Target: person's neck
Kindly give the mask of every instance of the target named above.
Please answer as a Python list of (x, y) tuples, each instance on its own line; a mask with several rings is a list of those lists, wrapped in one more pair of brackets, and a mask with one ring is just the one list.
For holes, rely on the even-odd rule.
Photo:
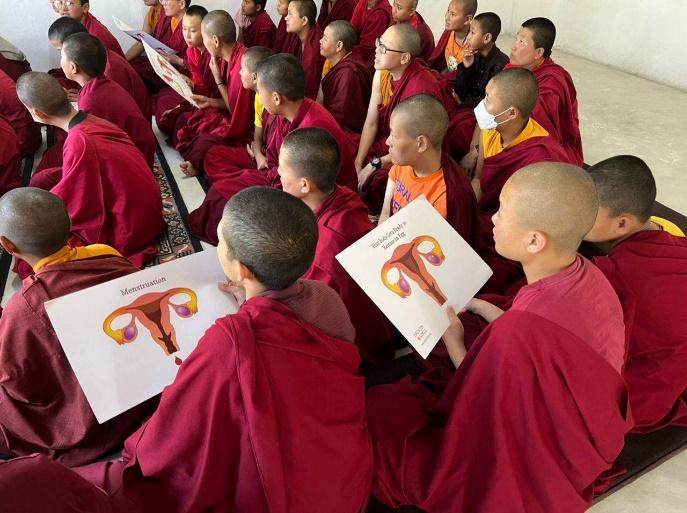
[(85, 25), (86, 20), (88, 17), (88, 13), (84, 13), (80, 18), (78, 21), (83, 25)]
[(617, 245), (633, 236), (640, 232), (647, 231), (655, 231), (662, 230), (662, 227), (655, 223), (651, 219), (647, 219), (646, 223), (638, 224), (625, 235), (615, 240), (610, 242), (611, 247), (615, 247)]
[(479, 54), (483, 57), (487, 57), (491, 52), (495, 46), (494, 43), (491, 43), (486, 45), (481, 49), (479, 50)]
[(87, 83), (93, 79), (97, 78), (95, 77), (91, 77), (87, 75), (82, 74), (78, 74), (73, 77), (73, 81), (77, 83), (82, 87), (84, 87), (86, 83)]
[(178, 21), (181, 22), (186, 13), (186, 10), (182, 10), (184, 11), (181, 11), (172, 17), (174, 18)]
[(288, 120), (289, 122), (293, 122), (304, 100), (290, 101), (289, 99), (284, 105), (280, 114), (282, 116)]
[(523, 263), (523, 268), (527, 283), (532, 284), (543, 279), (553, 276), (562, 272), (572, 265), (575, 261), (577, 257), (577, 252), (560, 255), (556, 254), (548, 255), (542, 255), (538, 258), (533, 259), (531, 263)]
[(374, 8), (377, 4), (378, 0), (367, 0), (367, 8), (368, 10)]
[(228, 61), (230, 60), (233, 53), (236, 47), (236, 43), (230, 43), (228, 44), (223, 44), (223, 45), (220, 49), (220, 56), (222, 60)]
[(245, 292), (245, 297), (246, 301), (263, 293), (268, 289), (256, 280), (246, 280), (243, 284)]
[(424, 177), (429, 176), (439, 171), (442, 167), (441, 159), (442, 155), (440, 150), (432, 150), (425, 151), (425, 153), (418, 155), (414, 162), (410, 164), (413, 168), (416, 175), (420, 177)]
[(539, 68), (544, 63), (546, 59), (542, 57), (542, 58), (536, 60), (529, 65), (524, 67), (527, 69), (532, 72)]
[(69, 114), (62, 116), (53, 118), (53, 119), (49, 124), (60, 128), (66, 132), (69, 130), (69, 125), (72, 120), (79, 112), (71, 106)]
[(529, 122), (529, 118), (523, 120), (519, 119), (508, 122), (498, 126), (497, 128), (501, 136), (503, 147), (507, 146), (511, 144), (523, 131)]
[(466, 38), (469, 31), (469, 26), (454, 31), (454, 39), (461, 44), (464, 42)]
[(306, 196), (302, 200), (310, 209), (314, 211), (328, 199), (334, 192), (334, 190), (328, 193), (317, 190), (311, 192)]
[(350, 55), (351, 52), (349, 52), (341, 51), (336, 53), (332, 56), (328, 58), (332, 66), (335, 66), (340, 62)]
[(246, 16), (251, 22), (251, 23), (255, 21), (258, 16), (262, 11), (258, 11), (252, 16)]
[(389, 70), (390, 73), (394, 81), (397, 81), (401, 79), (408, 68), (412, 63), (413, 61), (412, 59), (408, 64), (399, 66), (399, 67), (392, 69)]
[(297, 34), (297, 36), (303, 46), (307, 40), (311, 27), (307, 25), (301, 29)]

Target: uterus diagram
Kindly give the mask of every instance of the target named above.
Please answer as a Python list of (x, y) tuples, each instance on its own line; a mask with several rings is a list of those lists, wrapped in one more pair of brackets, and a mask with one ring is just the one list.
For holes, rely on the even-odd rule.
[[(129, 344), (135, 341), (139, 335), (137, 321), (147, 330), (155, 343), (169, 356), (180, 350), (175, 329), (172, 323), (171, 313), (172, 309), (180, 319), (190, 318), (198, 312), (197, 295), (193, 290), (186, 288), (173, 288), (164, 292), (143, 294), (128, 305), (117, 309), (108, 315), (103, 324), (103, 331), (119, 345)], [(123, 316), (129, 316), (129, 323), (121, 328), (113, 328), (112, 323)], [(188, 297), (187, 302), (173, 302), (172, 298), (181, 295)], [(174, 358), (177, 364), (181, 363), (180, 358)]]
[[(387, 289), (404, 299), (412, 295), (412, 290), (409, 280), (415, 283), (422, 291), (428, 295), (441, 306), (448, 300), (437, 281), (428, 270), (425, 263), (435, 267), (441, 266), (446, 258), (438, 241), (430, 236), (424, 235), (417, 237), (408, 243), (397, 246), (390, 259), (385, 262), (381, 270), (381, 280)], [(389, 275), (391, 270), (395, 270), (399, 277), (394, 281), (390, 280)]]

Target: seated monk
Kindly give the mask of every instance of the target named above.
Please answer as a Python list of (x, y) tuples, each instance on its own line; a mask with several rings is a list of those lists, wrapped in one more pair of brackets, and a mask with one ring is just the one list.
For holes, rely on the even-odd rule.
[(575, 252), (593, 223), (599, 205), (593, 183), (586, 172), (568, 164), (546, 164), (531, 165), (515, 174), (504, 187), (500, 212), (495, 216), (497, 249), (505, 256), (522, 262), (529, 283), (516, 297), (511, 310), (490, 312), (492, 322), (467, 352), (463, 326), (451, 307), (447, 307), (450, 323), (441, 344), (447, 350), (456, 369), (443, 393), (437, 398), (428, 388), (408, 382), (372, 388), (368, 394), (368, 415), (375, 453), (374, 496), (391, 507), (411, 504), (431, 513), (456, 513), (466, 511), (524, 513), (535, 511), (553, 513), (584, 511), (591, 506), (595, 478), (608, 469), (623, 448), (625, 435), (632, 425), (626, 388), (620, 374), (625, 346), (621, 307), (611, 286), (598, 269)]
[(356, 56), (371, 70), (374, 68), (376, 42), (392, 23), (391, 8), (389, 0), (359, 0), (351, 18), (351, 22), (358, 31), (359, 37), (358, 45), (353, 50)]
[(595, 262), (614, 287), (624, 308), (628, 345), (624, 376), (628, 386), (631, 409), (635, 423), (634, 432), (647, 433), (669, 425), (687, 426), (687, 339), (684, 335), (687, 324), (687, 305), (684, 300), (687, 278), (684, 271), (687, 263), (687, 241), (681, 231), (663, 219), (651, 217), (656, 195), (656, 184), (649, 168), (640, 158), (626, 155), (610, 158), (591, 167), (589, 171), (599, 193), (600, 207), (595, 226), (585, 238), (596, 243), (611, 243), (609, 256), (595, 258)]
[(0, 70), (0, 116), (5, 122), (9, 124), (15, 135), (12, 137), (18, 139), (18, 147), (19, 153), (22, 157), (33, 155), (40, 147), (42, 143), (41, 126), (33, 120), (30, 114), (22, 104), (17, 95), (15, 81), (8, 75), (4, 71)]
[(265, 11), (267, 0), (244, 0), (241, 5), (241, 12), (251, 23), (245, 27), (241, 28), (241, 42), (247, 47), (260, 46), (270, 48), (274, 45), (276, 34), (276, 27), (269, 14)]
[(136, 272), (135, 268), (113, 248), (103, 245), (70, 248), (70, 220), (63, 200), (49, 192), (29, 187), (11, 191), (0, 198), (0, 243), (5, 251), (32, 267), (36, 274), (22, 282), (22, 289), (13, 295), (0, 318), (0, 427), (0, 452), (14, 457), (39, 452), (70, 466), (87, 464), (121, 449), (124, 439), (140, 426), (145, 418), (154, 410), (156, 401), (149, 401), (103, 424), (98, 423), (64, 353), (44, 308), (44, 302)]
[(442, 146), (449, 124), (448, 115), (442, 104), (431, 95), (421, 94), (409, 98), (398, 104), (390, 119), (390, 134), (387, 141), (389, 152), (393, 165), (389, 173), (384, 203), (379, 220), (380, 224), (419, 197), (424, 196), (434, 207), (468, 243), (472, 242), (476, 218), (476, 203), (475, 196), (466, 173), (450, 156), (442, 152)]
[(445, 17), (445, 29), (428, 61), (428, 66), (442, 74), (444, 83), (449, 90), (453, 88), (458, 67), (462, 61), (468, 48), (468, 39), (471, 23), (477, 11), (477, 0), (450, 0)]
[(581, 166), (584, 162), (578, 115), (577, 93), (571, 76), (565, 69), (551, 59), (551, 55), (556, 33), (555, 25), (547, 18), (534, 18), (524, 22), (518, 33), (510, 53), (510, 66), (526, 68), (533, 72), (538, 81), (540, 93), (537, 105), (531, 116), (554, 137), (558, 140), (568, 153), (570, 162)]
[(320, 43), (320, 54), (325, 58), (330, 68), (322, 78), (318, 100), (332, 115), (343, 130), (347, 133), (355, 134), (350, 138), (356, 148), (360, 133), (362, 132), (371, 95), (372, 81), (372, 75), (367, 67), (351, 52), (357, 43), (357, 32), (350, 22), (339, 20), (331, 23), (325, 28)]
[(107, 59), (105, 46), (95, 37), (87, 33), (80, 33), (69, 36), (63, 43), (61, 65), (66, 77), (78, 83), (81, 87), (77, 101), (79, 111), (91, 114), (112, 123), (124, 131), (143, 155), (149, 166), (153, 166), (156, 147), (156, 141), (149, 119), (145, 118), (129, 93), (117, 83), (104, 76)]
[(336, 182), (352, 190), (356, 189), (356, 177), (352, 154), (343, 132), (330, 113), (319, 104), (304, 97), (305, 75), (302, 65), (293, 55), (277, 54), (268, 58), (257, 67), (257, 90), (266, 111), (263, 115), (266, 163), (264, 169), (258, 169), (250, 153), (243, 147), (216, 146), (210, 149), (205, 160), (205, 172), (213, 184), (201, 206), (189, 215), (189, 224), (195, 237), (213, 244), (218, 244), (215, 229), (219, 221), (224, 203), (237, 192), (253, 185), (279, 187), (278, 164), (279, 150), (284, 139), (290, 132), (299, 128), (315, 127), (327, 130), (337, 141), (341, 156), (342, 166)]
[(11, 43), (0, 36), (0, 71), (4, 72), (8, 75), (15, 81), (23, 74), (32, 71), (31, 66), (24, 53)]
[[(211, 54), (206, 49), (203, 43), (201, 24), (208, 12), (203, 6), (193, 5), (188, 8), (183, 18), (182, 27), (187, 46), (186, 55), (186, 64), (191, 76), (187, 80), (194, 93), (200, 95), (211, 98), (219, 98), (220, 94), (210, 67)], [(163, 132), (172, 136), (168, 141), (171, 145), (176, 146), (176, 134), (186, 123), (190, 115), (195, 111), (195, 107), (188, 102), (170, 87), (163, 87), (155, 96), (155, 115), (158, 128)]]
[(332, 22), (341, 20), (350, 22), (358, 0), (322, 0), (318, 17), (317, 22), (322, 30), (323, 30)]
[[(8, 191), (22, 185), (22, 158), (20, 152), (20, 142), (14, 129), (1, 115), (0, 118), (0, 197)], [(2, 314), (2, 310), (0, 310), (0, 315)]]
[(314, 262), (302, 278), (317, 280), (330, 286), (338, 293), (347, 308), (356, 333), (355, 341), (365, 362), (375, 364), (393, 360), (395, 353), (395, 345), (391, 331), (385, 318), (377, 307), (336, 260), (337, 255), (369, 232), (373, 228), (367, 209), (355, 192), (335, 184), (341, 166), (338, 147), (335, 139), (325, 130), (318, 128), (302, 128), (292, 132), (284, 139), (279, 156), (279, 176), (284, 191), (303, 200), (313, 211), (317, 219), (319, 230), (319, 238)]
[(435, 42), (433, 33), (431, 29), (417, 11), (418, 0), (393, 0), (392, 7), (392, 18), (395, 23), (408, 23), (417, 31), (420, 36), (421, 42), (421, 50), (418, 57), (428, 62), (435, 49)]
[(501, 31), (501, 20), (495, 13), (487, 12), (476, 16), (470, 24), (470, 30), (462, 62), (458, 64), (454, 89), (454, 97), (458, 103), (459, 108), (451, 123), (451, 146), (463, 155), (470, 151), (470, 142), (475, 132), (476, 122), (473, 110), (486, 95), (486, 86), (493, 76), (502, 71), (509, 61), (508, 56), (499, 50), (495, 43)]
[(186, 160), (181, 165), (182, 171), (189, 176), (193, 176), (202, 170), (203, 160), (209, 148), (219, 144), (237, 144), (242, 147), (252, 139), (254, 93), (242, 86), (240, 71), (242, 58), (246, 50), (245, 46), (237, 42), (236, 24), (227, 11), (217, 10), (207, 14), (201, 23), (201, 29), (204, 45), (211, 56), (210, 61), (210, 68), (220, 94), (220, 98), (212, 98), (201, 95), (193, 95), (200, 108), (190, 115), (176, 135), (177, 149)]
[(444, 97), (434, 72), (425, 67), (422, 61), (417, 60), (420, 50), (420, 35), (408, 24), (397, 24), (388, 28), (377, 42), (375, 65), (376, 70), (373, 81), (371, 97), (364, 126), (358, 147), (355, 163), (362, 196), (372, 214), (377, 214), (381, 211), (391, 159), (387, 153), (386, 141), (389, 135), (389, 120), (394, 109), (401, 101), (418, 94), (430, 94), (441, 101)]
[(292, 48), (296, 43), (297, 35), (287, 32), (286, 16), (288, 15), (288, 7), (290, 0), (276, 0), (276, 10), (280, 17), (280, 20), (278, 24), (272, 49), (275, 53), (281, 53), (287, 51), (288, 48)]
[(319, 231), (312, 211), (301, 201), (275, 189), (256, 187), (240, 192), (227, 203), (218, 231), (220, 242), (217, 255), (230, 283), (224, 287), (242, 303), (237, 313), (218, 319), (203, 336), (190, 356), (183, 362), (173, 383), (164, 390), (158, 409), (148, 422), (127, 440), (122, 459), (80, 468), (77, 472), (112, 494), (129, 498), (144, 511), (188, 512), (193, 511), (249, 511), (253, 513), (327, 511), (364, 512), (372, 476), (372, 457), (364, 410), (364, 381), (358, 370), (360, 359), (353, 341), (354, 331), (343, 303), (333, 290), (321, 283), (298, 279), (313, 263)]
[(74, 109), (56, 79), (47, 74), (32, 72), (21, 77), (17, 85), (18, 96), (35, 119), (47, 125), (57, 126), (67, 132), (63, 156), (63, 167), (57, 170), (49, 169), (32, 176), (32, 185), (47, 189), (63, 199), (72, 220), (71, 245), (102, 243), (112, 246), (139, 268), (157, 256), (157, 237), (165, 230), (159, 186), (143, 155), (133, 144), (125, 132), (109, 122)]
[(118, 41), (112, 34), (107, 27), (100, 22), (94, 15), (90, 13), (90, 4), (89, 0), (52, 0), (51, 4), (53, 8), (60, 16), (72, 18), (82, 24), (90, 34), (96, 37), (108, 48), (122, 57), (125, 56)]
[[(241, 80), (244, 88), (257, 93), (257, 70), (260, 64), (271, 56), (272, 52), (269, 48), (263, 47), (253, 47), (246, 50), (242, 59), (241, 68)], [(267, 165), (267, 161), (264, 152), (264, 143), (263, 120), (265, 116), (265, 110), (258, 94), (255, 94), (254, 107), (255, 116), (254, 121), (254, 134), (253, 141), (247, 148), (247, 152), (250, 159), (251, 155), (257, 169), (266, 169)]]
[[(161, 2), (158, 0), (143, 0), (144, 5), (149, 8), (144, 19), (142, 30), (148, 34), (152, 35), (156, 26), (162, 15), (163, 9)], [(140, 41), (136, 41), (125, 54), (126, 60), (131, 61), (140, 56), (144, 51), (143, 45)]]
[[(153, 30), (153, 37), (175, 51), (177, 54), (163, 54), (166, 58), (184, 74), (189, 74), (183, 58), (186, 54), (187, 47), (182, 27), (183, 18), (192, 0), (169, 0), (161, 3), (163, 10)], [(146, 54), (143, 53), (129, 61), (143, 80), (150, 94), (155, 94), (165, 87), (166, 83), (156, 74)]]
[(319, 43), (323, 35), (322, 30), (316, 22), (317, 8), (313, 0), (290, 0), (286, 20), (288, 33), (296, 35), (293, 45), (281, 50), (286, 53), (292, 53), (301, 61), (306, 75), (306, 98), (316, 99), (320, 85), (325, 58), (321, 56)]

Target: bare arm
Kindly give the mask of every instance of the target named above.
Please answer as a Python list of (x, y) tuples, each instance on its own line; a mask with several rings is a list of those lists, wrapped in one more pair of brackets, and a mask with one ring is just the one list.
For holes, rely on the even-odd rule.
[(480, 182), (482, 174), (484, 162), (484, 150), (483, 145), (480, 144), (477, 152), (478, 156), (477, 161), (475, 168), (474, 176), (471, 181), (471, 184), (475, 193), (477, 201), (481, 200), (482, 193), (481, 186), (481, 182)]
[(374, 76), (371, 97), (365, 122), (361, 136), (359, 147), (355, 162), (356, 169), (359, 173), (362, 168), (366, 157), (370, 149), (374, 143), (378, 132), (379, 118), (378, 106), (381, 102), (381, 74), (378, 70)]
[(387, 184), (384, 201), (381, 213), (377, 224), (381, 224), (388, 219), (391, 215), (391, 202), (393, 195), (393, 193), (396, 187), (395, 181), (390, 178), (387, 180)]

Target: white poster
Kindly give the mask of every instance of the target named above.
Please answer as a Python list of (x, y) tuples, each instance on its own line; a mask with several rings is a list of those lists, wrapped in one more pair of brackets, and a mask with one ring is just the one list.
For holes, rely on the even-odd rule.
[(420, 197), (401, 210), (337, 256), (340, 263), (423, 358), (427, 357), (449, 325), (446, 309), (449, 305), (460, 311), (488, 280), (492, 273), (491, 269), (441, 216), (424, 197)]
[(187, 101), (198, 108), (198, 105), (193, 98), (193, 92), (190, 85), (187, 83), (186, 79), (166, 58), (156, 51), (144, 41), (143, 45), (146, 54), (156, 74), (168, 85)]
[(45, 308), (69, 361), (97, 419), (101, 423), (160, 393), (164, 387), (172, 383), (180, 365), (195, 348), (199, 340), (216, 319), (236, 312), (238, 308), (234, 299), (218, 289), (218, 283), (226, 281), (215, 251), (204, 251), (46, 302)]
[(155, 38), (153, 36), (142, 30), (135, 29), (116, 17), (112, 17), (116, 26), (122, 31), (138, 41), (146, 43), (155, 50), (158, 51), (169, 54), (176, 54), (177, 51), (169, 47)]

